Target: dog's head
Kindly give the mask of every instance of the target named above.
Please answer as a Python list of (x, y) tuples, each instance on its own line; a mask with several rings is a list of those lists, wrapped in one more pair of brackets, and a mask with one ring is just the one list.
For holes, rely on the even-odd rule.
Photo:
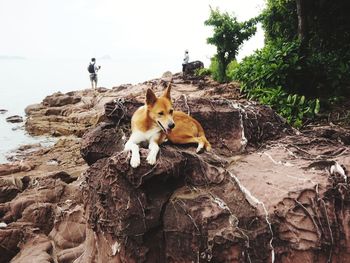
[(153, 91), (150, 89), (147, 90), (146, 97), (146, 104), (149, 115), (150, 118), (161, 128), (163, 132), (167, 134), (171, 132), (175, 125), (173, 118), (173, 107), (171, 101), (170, 93), (171, 89), (170, 83), (165, 90), (163, 95), (157, 98)]

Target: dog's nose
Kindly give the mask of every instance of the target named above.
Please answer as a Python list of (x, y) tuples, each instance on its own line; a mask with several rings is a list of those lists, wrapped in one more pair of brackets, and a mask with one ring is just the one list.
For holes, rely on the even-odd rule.
[(175, 127), (175, 123), (172, 123), (168, 124), (169, 129), (173, 129)]

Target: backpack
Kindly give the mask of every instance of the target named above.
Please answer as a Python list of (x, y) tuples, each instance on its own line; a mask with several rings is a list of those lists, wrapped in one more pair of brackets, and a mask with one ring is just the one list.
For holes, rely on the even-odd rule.
[(92, 64), (90, 63), (88, 67), (88, 72), (92, 74), (96, 73), (95, 72), (95, 69), (94, 64)]

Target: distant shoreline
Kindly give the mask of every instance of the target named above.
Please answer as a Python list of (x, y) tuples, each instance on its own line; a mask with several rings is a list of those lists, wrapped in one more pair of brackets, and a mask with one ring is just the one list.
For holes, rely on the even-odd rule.
[(0, 55), (0, 60), (24, 60), (28, 59), (26, 57), (18, 56), (14, 56)]

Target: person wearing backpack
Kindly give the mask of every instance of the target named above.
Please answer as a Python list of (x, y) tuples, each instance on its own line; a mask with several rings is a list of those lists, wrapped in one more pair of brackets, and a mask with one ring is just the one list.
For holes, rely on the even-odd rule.
[(88, 71), (90, 74), (90, 79), (92, 87), (92, 89), (97, 88), (97, 83), (98, 79), (97, 74), (98, 70), (102, 67), (96, 65), (96, 60), (95, 58), (91, 58), (91, 61), (88, 67)]

